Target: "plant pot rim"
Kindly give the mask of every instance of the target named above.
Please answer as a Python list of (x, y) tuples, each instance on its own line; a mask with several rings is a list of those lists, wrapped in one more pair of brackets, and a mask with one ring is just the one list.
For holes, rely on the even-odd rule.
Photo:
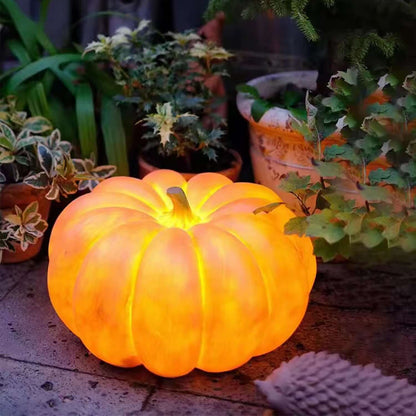
[[(228, 149), (228, 152), (231, 153), (234, 158), (229, 167), (225, 169), (217, 171), (210, 171), (215, 173), (219, 173), (229, 177), (237, 170), (237, 176), (239, 175), (243, 161), (239, 152), (233, 149)], [(139, 154), (138, 159), (139, 165), (142, 165), (146, 170), (150, 172), (155, 170), (162, 169), (148, 162), (143, 155)], [(193, 176), (205, 172), (179, 172), (188, 180)]]
[[(247, 84), (257, 88), (261, 96), (266, 99), (272, 96), (280, 88), (289, 83), (293, 83), (302, 88), (315, 89), (318, 72), (315, 70), (310, 70), (306, 71), (292, 71), (269, 74), (250, 80)], [(275, 106), (265, 112), (265, 113), (259, 122), (255, 122), (251, 115), (251, 108), (254, 101), (248, 94), (244, 93), (238, 92), (237, 97), (237, 106), (242, 116), (252, 124), (272, 128), (281, 128), (290, 129), (289, 122), (291, 118), (290, 112), (286, 109)]]

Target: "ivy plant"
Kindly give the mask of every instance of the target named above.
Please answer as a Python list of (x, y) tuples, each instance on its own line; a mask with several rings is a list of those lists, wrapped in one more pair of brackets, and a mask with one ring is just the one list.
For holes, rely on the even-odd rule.
[[(338, 255), (349, 258), (359, 246), (374, 250), (398, 248), (406, 252), (416, 250), (416, 210), (415, 206), (416, 188), (416, 122), (416, 74), (412, 73), (401, 81), (390, 73), (376, 79), (368, 73), (352, 68), (344, 72), (339, 72), (330, 79), (328, 86), (332, 92), (330, 96), (307, 97), (306, 104), (308, 114), (307, 121), (292, 118), (292, 127), (299, 132), (313, 145), (316, 157), (311, 161), (318, 174), (319, 181), (312, 181), (310, 176), (300, 177), (295, 171), (282, 178), (281, 189), (295, 196), (305, 216), (292, 219), (286, 225), (286, 232), (290, 234), (308, 235), (314, 238), (315, 253), (326, 261), (334, 259)], [(341, 189), (346, 182), (352, 185), (356, 192), (348, 197)]]

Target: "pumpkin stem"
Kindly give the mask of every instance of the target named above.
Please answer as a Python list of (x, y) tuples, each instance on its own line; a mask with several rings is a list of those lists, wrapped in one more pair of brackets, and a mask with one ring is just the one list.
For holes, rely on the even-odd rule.
[(167, 189), (167, 194), (173, 202), (173, 207), (172, 214), (177, 220), (181, 221), (184, 225), (192, 221), (194, 218), (192, 211), (186, 196), (183, 190), (179, 187), (171, 187)]

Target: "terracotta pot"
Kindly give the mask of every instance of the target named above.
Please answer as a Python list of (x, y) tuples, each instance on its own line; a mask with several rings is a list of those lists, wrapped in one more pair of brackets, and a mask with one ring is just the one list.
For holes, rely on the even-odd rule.
[[(291, 209), (299, 215), (303, 215), (296, 197), (291, 194), (281, 190), (279, 186), (282, 176), (290, 172), (296, 172), (301, 176), (310, 176), (312, 181), (319, 181), (319, 175), (311, 163), (311, 159), (318, 157), (311, 143), (307, 142), (301, 134), (293, 130), (290, 125), (291, 116), (289, 111), (278, 107), (274, 107), (267, 111), (259, 122), (255, 122), (251, 116), (251, 108), (253, 100), (243, 93), (237, 93), (237, 104), (240, 114), (249, 121), (250, 141), (250, 153), (255, 181), (269, 187), (275, 191)], [(291, 82), (301, 88), (313, 90), (316, 86), (317, 71), (297, 71), (278, 73), (257, 78), (247, 83), (257, 88), (261, 96), (267, 99), (271, 97), (281, 88)], [(360, 180), (360, 172), (346, 161), (339, 161), (346, 168), (347, 178), (339, 180), (338, 187), (339, 191), (343, 193), (346, 199), (354, 199), (358, 205), (362, 206), (365, 202), (356, 186), (356, 182)], [(335, 144), (342, 145), (345, 141), (340, 134), (334, 134), (322, 141), (321, 146), (322, 151), (328, 146)], [(372, 170), (389, 167), (387, 162), (381, 158), (366, 167), (367, 175)], [(386, 96), (374, 93), (365, 105), (377, 102), (384, 102)], [(315, 200), (311, 197), (308, 202), (312, 211), (314, 207)]]
[[(250, 153), (255, 181), (269, 187), (279, 194), (290, 208), (298, 212), (299, 206), (295, 197), (279, 188), (282, 175), (295, 171), (301, 176), (311, 176), (312, 180), (319, 180), (319, 176), (311, 164), (311, 158), (316, 156), (312, 145), (304, 140), (302, 135), (295, 131), (290, 126), (291, 115), (289, 111), (278, 107), (274, 107), (267, 111), (259, 122), (255, 122), (251, 116), (251, 108), (253, 100), (243, 93), (237, 93), (237, 106), (242, 116), (248, 120), (250, 135)], [(291, 82), (301, 88), (316, 89), (317, 71), (296, 71), (294, 72), (284, 72), (265, 76), (252, 80), (248, 84), (256, 87), (262, 97), (270, 98), (280, 89)]]
[[(45, 190), (39, 190), (22, 183), (18, 183), (14, 184), (6, 184), (0, 193), (0, 209), (3, 215), (4, 215), (14, 212), (14, 206), (16, 205), (23, 210), (31, 203), (38, 200), (39, 206), (38, 211), (44, 220), (48, 219), (51, 202), (45, 198), (46, 192)], [(19, 245), (15, 245), (16, 252), (11, 252), (6, 250), (3, 252), (2, 263), (19, 263), (30, 259), (37, 255), (41, 249), (43, 237), (38, 239), (37, 244), (31, 244), (26, 251), (22, 251)]]
[[(229, 178), (234, 182), (238, 179), (241, 170), (242, 164), (242, 160), (240, 154), (236, 151), (232, 149), (228, 151), (233, 155), (234, 159), (230, 167), (224, 170), (218, 171), (215, 173), (219, 173)], [(142, 178), (149, 173), (159, 169), (161, 169), (149, 163), (141, 156), (138, 157), (139, 169), (139, 177)], [(198, 173), (180, 172), (187, 181)]]

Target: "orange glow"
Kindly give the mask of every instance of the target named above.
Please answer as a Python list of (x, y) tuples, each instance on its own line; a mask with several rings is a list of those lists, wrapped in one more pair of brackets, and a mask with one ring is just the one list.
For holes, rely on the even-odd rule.
[(91, 193), (75, 200), (60, 215), (52, 231), (49, 249), (48, 287), (51, 300), (58, 315), (95, 356), (113, 365), (131, 367), (141, 364), (158, 375), (172, 377), (184, 375), (196, 368), (214, 372), (227, 371), (240, 366), (254, 356), (269, 352), (287, 340), (302, 320), (316, 273), (316, 263), (310, 239), (283, 234), (284, 224), (295, 215), (283, 205), (268, 213), (253, 214), (255, 209), (281, 200), (274, 192), (264, 186), (248, 183), (233, 183), (220, 174), (206, 173), (195, 176), (187, 183), (178, 172), (160, 170), (151, 173), (142, 180), (124, 177), (111, 178), (103, 182)]

